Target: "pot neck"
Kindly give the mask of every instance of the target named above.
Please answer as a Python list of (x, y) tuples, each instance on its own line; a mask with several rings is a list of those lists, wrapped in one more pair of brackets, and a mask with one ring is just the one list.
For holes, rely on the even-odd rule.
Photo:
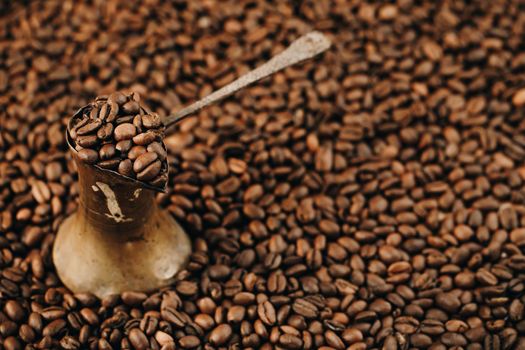
[(153, 191), (142, 187), (137, 183), (109, 172), (105, 172), (74, 157), (77, 165), (79, 178), (79, 211), (90, 224), (104, 234), (114, 234), (130, 236), (139, 236), (144, 225), (153, 214), (157, 208)]

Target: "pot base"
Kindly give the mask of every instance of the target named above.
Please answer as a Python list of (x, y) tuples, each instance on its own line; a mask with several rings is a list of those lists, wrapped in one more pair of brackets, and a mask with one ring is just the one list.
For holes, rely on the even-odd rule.
[(117, 294), (127, 291), (140, 291), (144, 292), (154, 290), (172, 283), (176, 275), (184, 266), (191, 252), (191, 244), (189, 238), (180, 226), (168, 212), (155, 208), (139, 231), (129, 235), (125, 232), (104, 232), (102, 228), (91, 225), (85, 217), (78, 211), (66, 219), (60, 227), (53, 247), (53, 259), (58, 274), (63, 283), (74, 292), (90, 292), (101, 298), (111, 294)]

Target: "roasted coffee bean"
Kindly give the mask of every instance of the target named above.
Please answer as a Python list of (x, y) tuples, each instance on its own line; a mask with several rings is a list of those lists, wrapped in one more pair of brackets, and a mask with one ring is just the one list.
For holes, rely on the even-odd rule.
[(166, 307), (161, 310), (161, 316), (164, 320), (169, 322), (177, 326), (178, 327), (183, 327), (187, 324), (187, 319), (184, 314), (178, 311), (171, 307)]
[(437, 305), (447, 312), (454, 313), (458, 311), (461, 305), (461, 302), (457, 296), (450, 293), (439, 293), (436, 297), (436, 301)]
[(113, 100), (109, 100), (108, 99), (107, 104), (109, 108), (109, 112), (106, 118), (106, 121), (110, 123), (116, 122), (115, 121), (120, 110), (120, 106)]
[(141, 133), (133, 137), (133, 141), (135, 144), (145, 146), (153, 142), (159, 138), (158, 134), (152, 131), (146, 131), (148, 132)]
[(245, 307), (241, 306), (233, 306), (228, 310), (227, 317), (228, 323), (236, 323), (240, 322), (244, 319), (246, 311)]
[(20, 343), (15, 337), (11, 336), (9, 337), (8, 337), (4, 340), (3, 345), (6, 350), (20, 350), (22, 349), (22, 345)]
[(86, 307), (80, 310), (80, 314), (84, 320), (88, 323), (93, 326), (99, 324), (99, 319), (96, 313), (91, 309)]
[(164, 188), (167, 183), (168, 179), (168, 175), (164, 172), (163, 173), (161, 168), (161, 173), (155, 177), (151, 180), (149, 182), (150, 185), (155, 186), (159, 188)]
[(26, 313), (22, 306), (17, 301), (13, 300), (10, 300), (5, 303), (4, 309), (6, 313), (7, 316), (12, 320), (16, 322), (18, 322), (24, 319)]
[(328, 330), (324, 333), (324, 337), (328, 345), (336, 349), (340, 349), (341, 350), (345, 349), (345, 346), (343, 342), (336, 333), (330, 330)]
[(125, 176), (132, 177), (134, 173), (133, 172), (133, 165), (131, 160), (127, 159), (122, 161), (118, 164), (118, 172), (123, 175)]
[(128, 101), (121, 106), (124, 113), (130, 114), (134, 114), (138, 113), (140, 108), (139, 104), (135, 101)]
[(58, 319), (51, 322), (46, 326), (43, 329), (42, 334), (45, 336), (53, 336), (57, 334), (66, 326), (66, 322), (62, 319)]
[(110, 106), (107, 104), (102, 104), (100, 107), (98, 114), (98, 119), (102, 121), (105, 121), (110, 111)]
[(129, 340), (134, 349), (139, 350), (144, 350), (149, 349), (149, 343), (148, 339), (144, 333), (138, 328), (134, 328), (130, 330), (129, 335)]
[(116, 150), (115, 145), (111, 144), (106, 144), (102, 146), (99, 151), (99, 156), (101, 160), (106, 160), (111, 158), (115, 156), (116, 152)]
[(136, 129), (139, 133), (142, 132), (143, 128), (142, 124), (141, 117), (140, 115), (137, 115), (133, 117), (133, 124), (136, 128)]
[(179, 339), (179, 343), (182, 348), (189, 349), (194, 348), (200, 345), (200, 340), (197, 336), (191, 335), (187, 335), (189, 336), (183, 336), (183, 337)]
[(164, 346), (174, 344), (174, 340), (173, 337), (166, 333), (161, 331), (157, 331), (155, 334), (155, 338), (161, 347)]
[(210, 315), (204, 314), (198, 314), (194, 319), (196, 324), (197, 324), (202, 328), (205, 330), (209, 330), (210, 329), (215, 325), (215, 321), (214, 320)]
[(430, 336), (423, 334), (414, 334), (410, 336), (410, 344), (414, 347), (419, 349), (423, 349), (427, 348), (432, 345), (432, 339)]
[(91, 120), (96, 120), (99, 118), (100, 106), (96, 104), (92, 106), (89, 112), (89, 116)]
[(113, 92), (113, 93), (109, 95), (108, 100), (107, 98), (108, 103), (115, 103), (120, 106), (127, 102), (128, 98), (124, 93), (120, 92), (116, 91), (118, 92)]
[[(135, 160), (133, 164), (133, 170), (137, 173), (139, 173), (156, 160), (158, 159), (158, 157), (156, 153), (152, 152), (146, 152), (144, 153), (139, 155)], [(130, 152), (130, 153), (133, 151), (133, 147)]]
[(230, 338), (232, 334), (232, 330), (230, 325), (226, 324), (222, 324), (220, 325), (219, 325), (211, 331), (209, 338), (210, 343), (216, 346), (219, 346), (225, 344)]
[(313, 318), (317, 317), (318, 313), (318, 310), (316, 306), (310, 302), (304, 299), (298, 299), (293, 303), (292, 308), (296, 313), (304, 317), (309, 318)]
[(99, 141), (96, 135), (86, 135), (84, 136), (78, 136), (75, 141), (76, 143), (82, 147), (87, 148), (91, 148), (97, 145), (98, 145)]
[(122, 153), (126, 153), (132, 148), (133, 144), (131, 140), (125, 140), (117, 142), (115, 146), (118, 151)]
[(141, 146), (133, 146), (129, 151), (127, 157), (128, 155), (128, 158), (134, 161), (135, 160), (140, 156), (145, 153), (147, 152), (145, 147)]
[(86, 135), (94, 133), (102, 126), (102, 121), (98, 119), (89, 122), (85, 125), (77, 129), (76, 130), (76, 134), (79, 135)]
[(271, 326), (272, 325), (276, 322), (276, 312), (274, 307), (272, 303), (268, 301), (264, 301), (258, 305), (257, 310), (260, 319), (266, 324)]
[(447, 332), (442, 335), (441, 335), (440, 339), (442, 343), (448, 346), (463, 346), (467, 345), (467, 341), (465, 337), (462, 334), (450, 332)]
[(112, 123), (105, 123), (97, 132), (97, 137), (102, 140), (106, 140), (112, 137), (114, 128)]
[(164, 161), (166, 159), (167, 155), (167, 153), (164, 147), (161, 143), (157, 142), (151, 142), (147, 147), (147, 151), (156, 153), (158, 157), (161, 161)]
[(39, 332), (42, 330), (43, 326), (43, 322), (42, 317), (37, 313), (33, 312), (29, 315), (28, 319), (27, 324), (34, 329)]
[(19, 331), (19, 336), (21, 340), (27, 343), (31, 343), (35, 340), (36, 336), (36, 334), (34, 330), (29, 325), (25, 324), (24, 324), (20, 326)]
[(154, 128), (154, 129), (158, 128), (162, 126), (162, 122), (160, 116), (156, 114), (149, 114), (141, 117), (142, 124), (145, 128), (150, 129)]
[[(199, 288), (197, 284), (189, 281), (179, 281), (181, 282), (177, 283), (176, 288), (177, 292), (178, 292), (183, 295), (193, 295), (198, 292), (198, 288)], [(201, 305), (205, 303), (207, 301), (208, 301), (214, 306), (211, 308), (215, 308), (215, 304), (212, 300), (208, 298), (205, 298), (200, 300)], [(209, 312), (207, 313), (211, 313), (212, 310), (208, 310)]]
[[(49, 320), (54, 320), (60, 318), (62, 318), (66, 316), (66, 311), (64, 308), (55, 306), (51, 306), (44, 309), (40, 311), (40, 315), (46, 320), (51, 321)], [(75, 313), (71, 313), (71, 315), (75, 315)]]
[(123, 292), (121, 295), (122, 300), (125, 304), (133, 306), (137, 306), (141, 304), (148, 298), (147, 294), (139, 292)]
[(283, 347), (287, 349), (302, 349), (303, 347), (303, 340), (298, 336), (290, 334), (281, 334), (279, 338), (279, 344)]
[(105, 161), (100, 161), (96, 164), (100, 167), (105, 169), (116, 170), (117, 170), (118, 167), (121, 159), (115, 158), (112, 159), (104, 160)]
[(115, 127), (114, 132), (114, 137), (117, 142), (120, 141), (132, 139), (136, 134), (136, 129), (134, 125), (130, 123), (123, 123)]
[(485, 269), (481, 269), (477, 271), (476, 275), (476, 279), (481, 283), (484, 285), (488, 285), (493, 286), (497, 284), (498, 280), (496, 276), (495, 276), (489, 271)]
[(82, 161), (87, 163), (90, 164), (94, 164), (98, 159), (98, 154), (95, 150), (89, 149), (83, 149), (78, 152), (78, 156)]
[(81, 347), (81, 343), (73, 337), (71, 336), (64, 336), (60, 341), (60, 345), (62, 349), (70, 350), (74, 350), (82, 348)]
[[(162, 164), (159, 160), (156, 160), (145, 168), (141, 172), (137, 173), (137, 179), (143, 181), (148, 181), (152, 180), (159, 174), (161, 170)], [(135, 163), (138, 163), (135, 160), (134, 165), (134, 170), (135, 168)]]
[(350, 345), (357, 343), (363, 340), (363, 335), (361, 331), (355, 328), (346, 328), (343, 332), (342, 337), (345, 342)]

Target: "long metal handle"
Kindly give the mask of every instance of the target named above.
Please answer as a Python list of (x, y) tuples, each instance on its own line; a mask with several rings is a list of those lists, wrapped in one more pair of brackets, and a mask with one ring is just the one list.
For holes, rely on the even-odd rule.
[(243, 88), (259, 80), (269, 76), (285, 68), (315, 56), (327, 50), (331, 45), (330, 40), (320, 32), (313, 31), (297, 39), (286, 49), (272, 58), (264, 64), (240, 77), (236, 80), (196, 102), (180, 110), (174, 114), (166, 117), (163, 121), (165, 126), (168, 127), (180, 121), (188, 116), (204, 107), (223, 99)]

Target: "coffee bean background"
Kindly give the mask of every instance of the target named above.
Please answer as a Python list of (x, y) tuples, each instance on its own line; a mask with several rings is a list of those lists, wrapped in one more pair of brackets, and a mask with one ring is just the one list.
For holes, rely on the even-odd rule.
[[(490, 350), (525, 349), (525, 166), (525, 121), (525, 5), (520, 1), (422, 1), (400, 0), (394, 2), (332, 1), (92, 1), (29, 1), (1, 5), (0, 36), (0, 340), (4, 349), (271, 349), (444, 349)], [(296, 38), (315, 28), (330, 36), (335, 45), (320, 58), (289, 69), (179, 124), (166, 139), (170, 169), (168, 191), (157, 198), (191, 234), (194, 250), (189, 264), (172, 287), (147, 294), (132, 291), (100, 300), (89, 294), (71, 294), (59, 281), (52, 265), (50, 252), (59, 223), (76, 208), (76, 171), (63, 138), (68, 117), (96, 96), (120, 90), (139, 92), (147, 109), (164, 115), (219, 88), (278, 52)]]

